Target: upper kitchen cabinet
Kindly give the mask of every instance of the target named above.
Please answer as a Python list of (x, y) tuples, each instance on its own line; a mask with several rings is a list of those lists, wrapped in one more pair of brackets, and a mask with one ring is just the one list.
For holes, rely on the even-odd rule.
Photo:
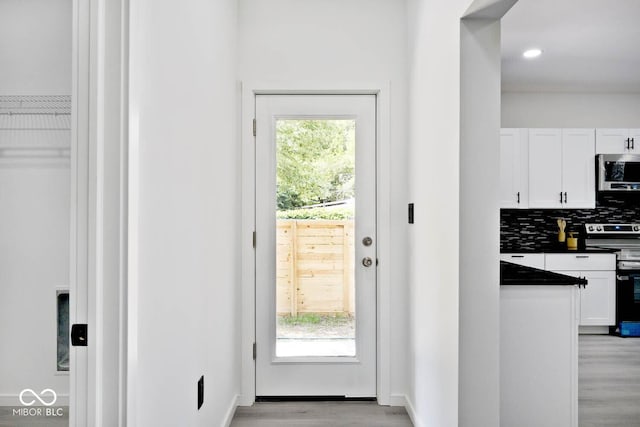
[(528, 141), (529, 145), (529, 208), (595, 208), (595, 138), (593, 129), (529, 129)]
[(596, 154), (622, 154), (631, 153), (640, 154), (640, 129), (596, 129)]
[(561, 129), (529, 129), (529, 206), (532, 208), (562, 208), (562, 133)]
[(595, 135), (593, 129), (562, 129), (562, 157), (563, 161), (562, 170), (563, 208), (595, 208)]
[(500, 208), (528, 208), (528, 134), (527, 129), (505, 128), (501, 129), (500, 140)]

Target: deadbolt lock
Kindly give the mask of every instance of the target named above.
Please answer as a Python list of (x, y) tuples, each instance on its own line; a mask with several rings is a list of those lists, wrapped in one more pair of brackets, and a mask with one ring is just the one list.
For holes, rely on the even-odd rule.
[(368, 237), (364, 237), (362, 241), (363, 245), (369, 247), (367, 246), (371, 246), (373, 242), (372, 238), (367, 236)]

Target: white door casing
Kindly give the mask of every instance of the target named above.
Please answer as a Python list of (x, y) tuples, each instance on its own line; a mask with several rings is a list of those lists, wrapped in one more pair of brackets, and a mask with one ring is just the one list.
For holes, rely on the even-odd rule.
[[(376, 266), (364, 267), (360, 261), (365, 257), (376, 259), (376, 114), (376, 95), (256, 95), (256, 230), (257, 234), (256, 253), (256, 396), (335, 395), (359, 397), (376, 397)], [(275, 356), (275, 212), (276, 208), (275, 165), (275, 118), (287, 118), (356, 119), (356, 206), (355, 257), (356, 309), (356, 357), (295, 357), (279, 358)], [(368, 247), (360, 243), (365, 236), (372, 237), (374, 244)]]

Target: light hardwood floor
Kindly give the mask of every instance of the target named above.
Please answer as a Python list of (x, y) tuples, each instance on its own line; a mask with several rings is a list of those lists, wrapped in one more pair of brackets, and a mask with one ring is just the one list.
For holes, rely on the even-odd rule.
[(603, 335), (581, 335), (579, 339), (579, 423), (580, 427), (640, 427), (640, 338), (625, 338)]
[(250, 407), (239, 407), (232, 422), (230, 427), (327, 427), (331, 426), (350, 427), (409, 427), (413, 425), (404, 408), (398, 407), (379, 406), (376, 402), (350, 402), (289, 402), (257, 403)]
[[(640, 427), (640, 338), (623, 338), (601, 335), (581, 335), (579, 341), (579, 427)], [(258, 403), (250, 407), (238, 407), (231, 427), (285, 427), (289, 426), (310, 427), (318, 426), (363, 427), (398, 427), (413, 426), (404, 408), (379, 406), (374, 402), (278, 402), (276, 403)], [(65, 407), (65, 416), (61, 419), (45, 419), (14, 417), (9, 407), (0, 407), (0, 427), (36, 426), (51, 427), (68, 425), (68, 409)]]
[[(640, 427), (640, 338), (625, 338), (603, 335), (581, 335), (579, 339), (579, 427)], [(258, 403), (251, 407), (239, 407), (231, 427), (316, 426), (386, 426), (391, 427), (412, 425), (404, 409), (379, 406), (373, 402), (279, 402), (277, 403)]]
[[(0, 407), (0, 427), (69, 427), (69, 414), (68, 407), (54, 407), (55, 411), (54, 414), (57, 414), (59, 408), (63, 410), (62, 416), (31, 416), (27, 414), (27, 416), (13, 415), (13, 410), (15, 409), (19, 410), (24, 408), (20, 406), (16, 406), (12, 407)], [(41, 406), (40, 410), (45, 410)]]

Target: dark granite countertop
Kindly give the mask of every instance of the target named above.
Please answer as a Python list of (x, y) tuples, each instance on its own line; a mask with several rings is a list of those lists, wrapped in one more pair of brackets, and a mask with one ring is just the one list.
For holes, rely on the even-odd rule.
[(506, 254), (511, 253), (542, 253), (565, 254), (574, 254), (578, 253), (581, 254), (590, 253), (594, 254), (603, 253), (614, 253), (617, 251), (614, 249), (590, 247), (592, 248), (583, 248), (575, 250), (571, 250), (559, 248), (547, 247), (541, 247), (532, 249), (528, 248), (504, 248), (500, 250), (500, 253)]
[(566, 286), (571, 285), (586, 286), (588, 281), (584, 278), (578, 278), (548, 271), (520, 265), (504, 261), (500, 261), (500, 286), (511, 285), (515, 285), (519, 286), (528, 285)]

